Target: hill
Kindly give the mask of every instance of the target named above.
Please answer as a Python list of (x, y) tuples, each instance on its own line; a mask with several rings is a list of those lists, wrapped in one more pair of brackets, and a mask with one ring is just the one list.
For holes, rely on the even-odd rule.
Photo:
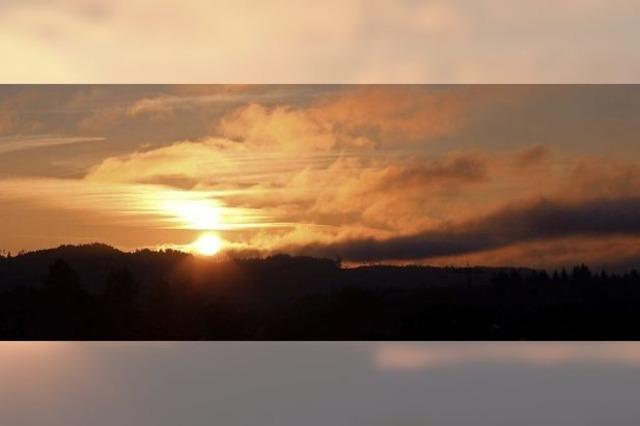
[(621, 275), (594, 274), (584, 265), (551, 274), (533, 269), (519, 268), (396, 266), (383, 265), (343, 268), (338, 260), (282, 255), (251, 259), (207, 259), (172, 250), (123, 252), (102, 244), (67, 246), (0, 258), (0, 339), (152, 339), (252, 339), (351, 340), (472, 339), (635, 339), (640, 337), (640, 315), (636, 312), (640, 299), (640, 278), (635, 270)]

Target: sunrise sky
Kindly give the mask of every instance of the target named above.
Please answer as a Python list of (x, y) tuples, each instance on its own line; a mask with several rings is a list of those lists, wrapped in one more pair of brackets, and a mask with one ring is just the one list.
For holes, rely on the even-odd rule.
[(171, 247), (201, 252), (251, 255), (284, 252), (343, 257), (347, 262), (418, 262), (438, 264), (513, 264), (550, 267), (582, 261), (597, 265), (626, 265), (640, 259), (640, 167), (640, 120), (640, 88), (633, 86), (245, 86), (5, 86), (0, 89), (0, 206), (2, 249), (16, 251), (50, 247), (65, 243), (103, 242), (124, 249)]

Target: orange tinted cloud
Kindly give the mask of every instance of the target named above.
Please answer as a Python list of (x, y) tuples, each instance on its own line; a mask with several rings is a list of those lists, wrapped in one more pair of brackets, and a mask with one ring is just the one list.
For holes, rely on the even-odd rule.
[(371, 147), (374, 142), (363, 136), (355, 136), (342, 133), (335, 127), (334, 121), (319, 119), (307, 110), (295, 109), (280, 106), (269, 109), (257, 104), (252, 104), (237, 111), (222, 119), (216, 130), (223, 136), (233, 140), (238, 140), (252, 147), (283, 150), (288, 151), (327, 151), (341, 147)]
[(332, 123), (337, 127), (352, 133), (364, 133), (368, 131), (376, 131), (386, 138), (392, 137), (399, 138), (396, 142), (403, 142), (403, 139), (431, 139), (449, 135), (458, 129), (464, 111), (474, 97), (472, 91), (430, 91), (415, 90), (416, 87), (386, 86), (384, 87), (367, 87), (355, 90), (351, 93), (339, 96), (313, 109), (312, 113), (319, 121)]
[(193, 181), (194, 184), (211, 176), (215, 173), (229, 173), (234, 171), (224, 155), (225, 147), (237, 147), (227, 141), (214, 139), (201, 142), (179, 142), (169, 146), (106, 159), (92, 169), (87, 176), (89, 180), (139, 183), (173, 178)]
[(574, 265), (584, 263), (590, 265), (595, 272), (602, 268), (609, 270), (627, 270), (636, 268), (640, 257), (640, 236), (629, 233), (629, 235), (612, 235), (595, 238), (587, 236), (579, 236), (540, 240), (511, 245), (497, 249), (481, 251), (460, 256), (439, 257), (428, 260), (430, 264), (443, 265), (464, 265), (468, 263), (476, 265), (501, 266), (519, 266), (526, 265), (530, 267), (553, 269), (570, 268)]
[[(378, 129), (385, 134), (396, 133), (400, 139), (407, 137), (430, 137), (442, 131), (433, 128), (436, 119), (424, 120), (432, 115), (442, 118), (441, 107), (451, 116), (445, 130), (452, 133), (464, 108), (445, 93), (419, 93), (412, 96), (409, 88), (397, 89), (392, 87), (369, 90), (358, 90), (307, 106), (266, 106), (253, 103), (224, 115), (213, 128), (213, 137), (192, 141), (177, 142), (168, 146), (106, 159), (90, 171), (86, 178), (92, 180), (145, 183), (169, 183), (196, 188), (239, 187), (252, 188), (251, 197), (235, 200), (245, 205), (279, 209), (278, 203), (288, 205), (287, 217), (311, 223), (328, 220), (330, 225), (340, 225), (352, 215), (354, 223), (359, 219), (381, 230), (389, 227), (389, 216), (383, 212), (391, 204), (395, 204), (397, 215), (393, 220), (397, 223), (402, 222), (407, 229), (416, 229), (416, 205), (446, 185), (450, 194), (460, 182), (469, 184), (486, 178), (486, 159), (478, 153), (453, 153), (441, 158), (431, 159), (419, 157), (412, 161), (386, 157), (375, 150), (379, 134), (366, 135), (370, 129)], [(367, 106), (371, 99), (372, 95), (378, 104), (369, 107), (371, 114), (366, 111), (349, 127), (338, 112), (355, 109), (354, 101)], [(386, 190), (390, 197), (377, 197)], [(453, 102), (456, 107), (446, 107)]]

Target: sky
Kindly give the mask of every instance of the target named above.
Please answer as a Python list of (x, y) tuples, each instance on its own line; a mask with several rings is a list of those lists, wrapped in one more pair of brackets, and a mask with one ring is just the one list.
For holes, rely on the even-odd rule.
[(0, 215), (4, 250), (17, 251), (52, 247), (66, 243), (103, 242), (125, 250), (144, 248), (170, 248), (213, 253), (221, 249), (219, 256), (253, 256), (282, 252), (341, 258), (352, 264), (389, 262), (398, 263), (513, 265), (553, 268), (585, 262), (598, 267), (628, 267), (640, 260), (640, 222), (636, 213), (640, 205), (639, 137), (640, 88), (630, 85), (7, 85), (0, 87)]

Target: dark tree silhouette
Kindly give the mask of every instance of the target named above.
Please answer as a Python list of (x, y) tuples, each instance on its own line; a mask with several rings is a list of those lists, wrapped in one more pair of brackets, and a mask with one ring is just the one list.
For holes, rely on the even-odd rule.
[(139, 303), (140, 289), (132, 274), (128, 268), (124, 267), (119, 269), (111, 269), (108, 274), (102, 299), (103, 319), (107, 322), (104, 325), (106, 333), (115, 339), (130, 338), (134, 338), (140, 334), (140, 322), (141, 311)]
[(34, 332), (43, 334), (36, 338), (72, 339), (81, 338), (87, 336), (94, 322), (92, 308), (94, 308), (94, 301), (81, 286), (78, 274), (63, 260), (57, 259), (50, 266), (40, 295), (33, 311), (34, 319), (40, 319), (35, 324)]
[(79, 278), (76, 272), (64, 261), (58, 258), (49, 268), (48, 274), (45, 281), (45, 287), (51, 294), (70, 293), (80, 291), (79, 282)]
[(640, 276), (636, 269), (624, 274), (601, 271), (594, 275), (586, 264), (550, 272), (521, 268), (394, 266), (379, 265), (355, 268), (342, 268), (340, 259), (321, 259), (280, 255), (259, 259), (207, 261), (173, 251), (123, 253), (103, 245), (77, 246), (0, 258), (0, 339), (160, 339), (300, 339), (395, 340), (430, 339), (445, 340), (556, 339), (569, 340), (640, 339)]

